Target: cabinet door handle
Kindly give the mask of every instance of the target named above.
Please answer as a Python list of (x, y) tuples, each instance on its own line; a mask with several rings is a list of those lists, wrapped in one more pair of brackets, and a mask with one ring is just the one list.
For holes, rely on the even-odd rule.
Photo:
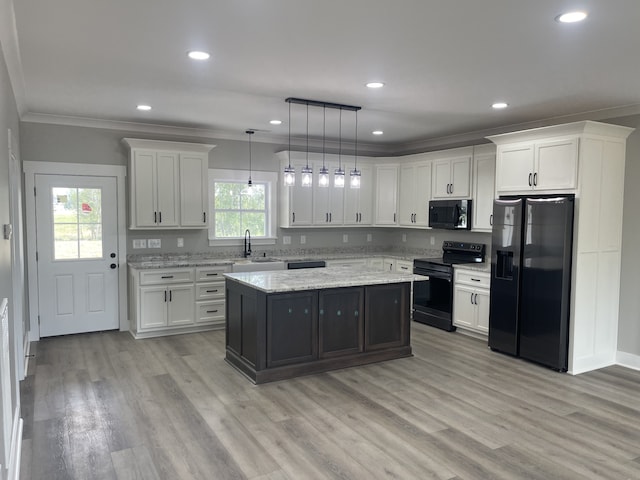
[(396, 221), (396, 214), (394, 211), (393, 220), (394, 224)]
[(532, 184), (532, 173), (529, 173), (528, 182), (528, 183), (531, 188)]
[(481, 281), (480, 279), (472, 278), (470, 279), (475, 282), (479, 282)]
[(471, 293), (470, 296), (470, 303), (473, 304), (473, 295), (475, 294)]
[(332, 214), (330, 211), (329, 216), (329, 223), (333, 222), (332, 221)]
[(159, 214), (159, 222), (157, 223), (161, 223), (162, 221), (162, 215), (160, 211)]
[(207, 293), (213, 293), (218, 292), (218, 289), (215, 289), (211, 290), (206, 290)]
[(169, 294), (169, 302), (173, 301), (172, 300), (172, 292), (170, 289)]
[(163, 279), (170, 279), (175, 277), (172, 275), (165, 275), (160, 277)]
[(292, 223), (295, 223), (295, 212), (292, 212)]
[(453, 194), (454, 192), (454, 184), (450, 184), (450, 193)]
[(490, 225), (493, 226), (493, 214), (491, 214), (489, 220)]
[(167, 302), (167, 292), (165, 289), (164, 294), (164, 302)]
[(362, 213), (357, 214), (359, 215), (359, 222), (363, 221), (362, 220)]
[(154, 223), (157, 223), (157, 212), (154, 211)]
[(477, 294), (475, 294), (474, 299), (474, 304), (477, 305), (478, 305), (477, 300)]
[(203, 212), (203, 223), (206, 223), (206, 212)]
[(534, 173), (533, 178), (533, 185), (536, 186), (537, 186), (537, 173), (538, 172)]
[(355, 214), (355, 221), (357, 224), (358, 220), (358, 215), (360, 214), (356, 213)]
[(206, 276), (218, 276), (218, 273), (207, 273)]

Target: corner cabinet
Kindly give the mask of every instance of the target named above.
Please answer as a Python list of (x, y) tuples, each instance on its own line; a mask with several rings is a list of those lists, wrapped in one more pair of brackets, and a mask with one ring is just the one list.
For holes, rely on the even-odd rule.
[(497, 189), (499, 194), (568, 193), (575, 195), (571, 291), (568, 372), (576, 374), (615, 364), (616, 360), (620, 283), (626, 139), (633, 129), (615, 125), (590, 121), (584, 121), (487, 137), (497, 145)]
[(129, 175), (130, 179), (130, 229), (201, 229), (208, 228), (208, 152), (215, 146), (211, 145), (126, 138), (122, 140), (130, 149)]

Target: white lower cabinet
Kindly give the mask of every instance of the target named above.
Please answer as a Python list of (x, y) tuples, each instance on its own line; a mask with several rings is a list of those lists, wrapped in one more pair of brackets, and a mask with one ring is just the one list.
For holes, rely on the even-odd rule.
[(454, 285), (453, 324), (457, 327), (472, 332), (488, 336), (489, 314), (490, 284), (490, 274), (486, 272), (480, 272), (473, 270), (465, 270), (461, 268), (455, 268)]
[(355, 267), (363, 267), (367, 266), (367, 259), (344, 259), (342, 260), (326, 260), (326, 267), (344, 266)]
[(225, 283), (223, 273), (230, 270), (230, 266), (224, 266), (188, 268), (170, 268), (159, 270), (140, 270), (130, 267), (129, 280), (129, 290), (131, 331), (136, 338), (141, 338), (191, 332), (214, 328), (224, 324), (225, 318)]

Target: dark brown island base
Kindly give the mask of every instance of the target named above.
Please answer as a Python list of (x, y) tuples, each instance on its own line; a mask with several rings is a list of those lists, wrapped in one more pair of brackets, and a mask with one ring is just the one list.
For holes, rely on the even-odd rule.
[(226, 361), (257, 384), (336, 369), (411, 356), (410, 335), (410, 294), (413, 275), (402, 273), (390, 273), (375, 271), (355, 271), (347, 267), (330, 267), (324, 269), (257, 272), (226, 274)]

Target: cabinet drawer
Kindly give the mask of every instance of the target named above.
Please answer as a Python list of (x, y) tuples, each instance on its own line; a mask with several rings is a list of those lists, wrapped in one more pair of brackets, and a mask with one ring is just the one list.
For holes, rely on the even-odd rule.
[(204, 281), (211, 282), (217, 280), (224, 280), (223, 273), (231, 271), (231, 265), (220, 265), (222, 266), (204, 267), (196, 267), (196, 282)]
[(223, 323), (225, 319), (225, 300), (215, 300), (217, 301), (197, 302), (196, 323)]
[(146, 285), (169, 284), (178, 283), (193, 282), (194, 278), (194, 269), (171, 269), (169, 270), (149, 270), (140, 272), (140, 285)]
[(455, 270), (455, 284), (462, 284), (471, 285), (480, 288), (490, 288), (490, 274), (483, 272), (478, 272), (467, 270)]
[(216, 283), (196, 284), (196, 300), (204, 300), (221, 298), (225, 298), (225, 287), (224, 282), (214, 282)]
[(401, 260), (397, 261), (396, 260), (395, 270), (396, 272), (407, 273), (412, 273), (413, 271), (413, 262), (402, 261)]

